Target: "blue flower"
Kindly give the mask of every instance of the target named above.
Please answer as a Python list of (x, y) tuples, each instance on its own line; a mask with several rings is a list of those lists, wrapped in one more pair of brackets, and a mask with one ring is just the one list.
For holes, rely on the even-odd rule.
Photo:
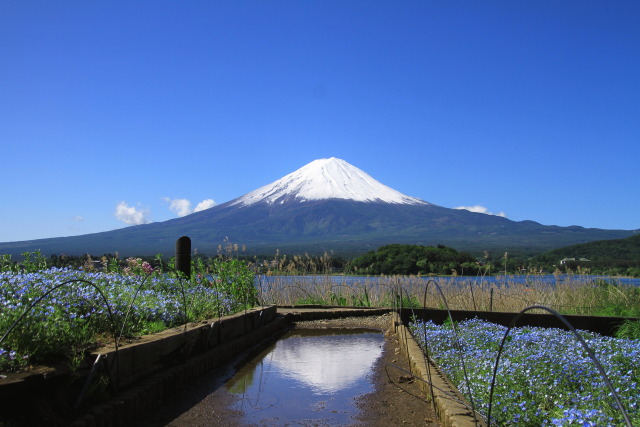
[[(586, 357), (572, 335), (562, 330), (537, 328), (515, 328), (510, 332), (511, 339), (502, 352), (496, 380), (492, 413), (499, 423), (542, 424), (565, 425), (579, 420), (580, 425), (606, 425), (622, 421), (620, 414), (609, 395), (609, 391), (590, 358)], [(459, 323), (457, 327), (462, 350), (457, 347), (453, 330), (427, 322), (416, 322), (412, 327), (415, 337), (437, 362), (441, 369), (458, 387), (462, 393), (473, 393), (473, 401), (485, 412), (488, 408), (489, 389), (498, 346), (503, 337), (505, 328), (475, 319)], [(631, 417), (640, 418), (638, 407), (640, 375), (640, 341), (618, 340), (589, 333), (588, 344), (598, 356), (618, 390)], [(462, 375), (462, 363), (466, 366), (467, 376)], [(600, 406), (603, 410), (593, 410)]]

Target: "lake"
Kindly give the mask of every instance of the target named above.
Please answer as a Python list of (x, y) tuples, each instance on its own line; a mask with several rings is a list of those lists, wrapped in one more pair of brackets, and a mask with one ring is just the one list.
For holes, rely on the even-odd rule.
[(430, 280), (447, 283), (457, 283), (463, 285), (473, 284), (480, 285), (496, 284), (495, 285), (515, 284), (542, 283), (550, 285), (569, 282), (595, 282), (599, 280), (604, 280), (612, 284), (623, 284), (640, 286), (640, 278), (617, 277), (593, 275), (556, 275), (549, 274), (545, 275), (513, 275), (481, 276), (360, 276), (322, 275), (278, 275), (270, 276), (262, 275), (256, 276), (256, 284), (264, 286), (275, 283), (296, 284), (306, 283), (310, 285), (329, 282), (334, 285), (358, 286), (382, 283), (396, 283), (400, 284), (409, 281), (413, 283), (421, 282), (425, 285)]

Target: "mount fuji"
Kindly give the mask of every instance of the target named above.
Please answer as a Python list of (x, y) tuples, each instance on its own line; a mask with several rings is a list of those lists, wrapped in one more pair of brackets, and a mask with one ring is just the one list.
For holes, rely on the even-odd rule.
[(316, 160), (270, 184), (255, 190), (231, 202), (232, 206), (250, 206), (257, 203), (278, 204), (284, 204), (288, 202), (302, 202), (318, 200), (347, 200), (364, 202), (419, 205), (428, 203), (412, 197), (407, 196), (379, 182), (363, 171), (343, 160), (332, 157), (333, 158)]
[(186, 235), (192, 238), (192, 245), (199, 253), (214, 254), (218, 246), (228, 238), (231, 242), (246, 246), (247, 253), (269, 255), (276, 252), (320, 254), (326, 250), (343, 255), (357, 255), (385, 244), (396, 243), (431, 245), (442, 244), (461, 250), (476, 252), (485, 250), (518, 251), (533, 254), (568, 245), (598, 240), (624, 238), (635, 234), (630, 230), (587, 229), (579, 226), (564, 227), (543, 225), (533, 221), (513, 221), (502, 217), (443, 207), (406, 195), (384, 185), (363, 171), (341, 159), (330, 158), (316, 160), (270, 184), (266, 185), (221, 205), (176, 219), (86, 235), (4, 243), (0, 243), (0, 254), (18, 255), (24, 252), (39, 250), (44, 254), (100, 254), (119, 252), (122, 256), (135, 255), (173, 254), (177, 237)]

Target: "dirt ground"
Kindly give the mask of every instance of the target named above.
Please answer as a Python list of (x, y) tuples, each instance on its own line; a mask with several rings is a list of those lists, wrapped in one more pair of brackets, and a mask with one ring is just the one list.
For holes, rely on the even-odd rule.
[[(439, 426), (432, 406), (421, 395), (416, 381), (407, 374), (408, 366), (407, 360), (399, 347), (395, 334), (390, 333), (391, 321), (390, 314), (379, 316), (320, 320), (297, 322), (294, 327), (311, 329), (326, 328), (371, 328), (385, 331), (385, 341), (382, 355), (378, 360), (372, 374), (375, 391), (357, 398), (357, 406), (361, 411), (359, 415), (355, 416), (352, 425), (379, 426)], [(192, 384), (176, 393), (176, 397), (148, 416), (138, 425), (147, 426), (208, 426), (215, 425), (238, 426), (244, 425), (241, 412), (232, 408), (235, 399), (222, 390), (222, 385), (234, 374), (234, 368), (252, 355), (235, 360), (233, 364), (212, 372), (196, 384)], [(303, 423), (297, 425), (316, 425)], [(268, 425), (279, 425), (275, 422)]]

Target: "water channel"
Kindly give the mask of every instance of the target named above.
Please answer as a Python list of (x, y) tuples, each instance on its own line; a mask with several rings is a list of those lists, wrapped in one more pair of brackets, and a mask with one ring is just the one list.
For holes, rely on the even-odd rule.
[(225, 384), (226, 390), (239, 398), (233, 406), (242, 412), (246, 424), (273, 425), (344, 425), (354, 422), (352, 417), (358, 413), (354, 398), (374, 390), (369, 375), (376, 361), (381, 356), (384, 339), (380, 331), (362, 330), (312, 330), (302, 329), (291, 331), (240, 369), (232, 379)]
[(188, 389), (181, 390), (179, 398), (165, 405), (147, 417), (140, 425), (147, 426), (214, 425), (315, 426), (359, 425), (357, 418), (361, 414), (356, 400), (365, 394), (374, 392), (373, 371), (377, 361), (382, 356), (385, 344), (384, 334), (379, 330), (358, 328), (354, 329), (294, 329), (287, 332), (276, 341), (248, 360), (243, 361), (224, 373), (214, 373)]

